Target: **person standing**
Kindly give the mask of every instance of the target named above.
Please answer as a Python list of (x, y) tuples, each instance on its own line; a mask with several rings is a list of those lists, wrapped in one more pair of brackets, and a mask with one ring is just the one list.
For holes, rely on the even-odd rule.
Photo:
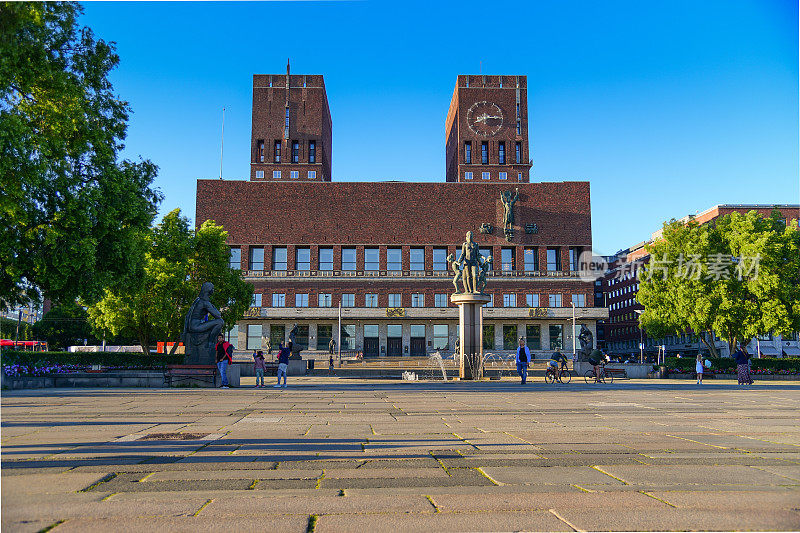
[(329, 354), (332, 356), (334, 354), (336, 347), (336, 341), (332, 338), (331, 338), (328, 345), (329, 349)]
[(255, 388), (259, 388), (264, 386), (265, 359), (263, 353), (260, 349), (254, 357), (254, 368), (256, 379), (256, 383)]
[(704, 366), (702, 356), (699, 352), (696, 358), (696, 364), (697, 384), (702, 385), (703, 374), (704, 370)]
[(531, 360), (531, 356), (530, 351), (526, 345), (525, 338), (520, 336), (519, 341), (519, 345), (517, 349), (516, 357), (517, 371), (521, 378), (521, 383), (522, 385), (526, 384), (528, 366)]
[[(287, 377), (289, 357), (293, 343), (289, 340), (288, 346), (284, 347), (281, 342), (278, 358), (277, 384), (273, 388), (287, 387), (286, 381)], [(281, 385), (281, 377), (283, 377), (283, 385)]]
[(749, 372), (749, 356), (738, 346), (734, 356), (737, 366), (737, 372), (738, 384), (744, 384), (751, 385), (753, 382)]
[(221, 388), (229, 388), (227, 376), (227, 369), (229, 364), (232, 363), (232, 358), (233, 348), (232, 344), (224, 340), (224, 336), (220, 333), (217, 338), (217, 342), (215, 347), (216, 353), (216, 362), (221, 378)]

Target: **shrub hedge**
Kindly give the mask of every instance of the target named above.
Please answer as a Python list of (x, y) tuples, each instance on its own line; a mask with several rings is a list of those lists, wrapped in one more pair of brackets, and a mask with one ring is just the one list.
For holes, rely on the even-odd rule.
[[(751, 370), (763, 373), (800, 373), (800, 358), (751, 358)], [(689, 357), (683, 358), (667, 357), (665, 364), (667, 368), (674, 372), (689, 373), (694, 373), (696, 360)], [(726, 357), (727, 358), (703, 358), (711, 361), (711, 368), (704, 371), (707, 373), (736, 373), (736, 363), (734, 359)]]
[(184, 360), (184, 354), (156, 354), (105, 352), (38, 352), (3, 350), (0, 360), (3, 365), (21, 365), (35, 367), (54, 365), (81, 365), (85, 366), (98, 365), (109, 367), (145, 369), (162, 368), (169, 364), (182, 364)]

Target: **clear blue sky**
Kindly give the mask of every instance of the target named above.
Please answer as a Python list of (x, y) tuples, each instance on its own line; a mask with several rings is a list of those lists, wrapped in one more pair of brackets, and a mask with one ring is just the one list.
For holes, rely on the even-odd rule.
[(112, 76), (116, 91), (133, 106), (125, 157), (147, 157), (161, 167), (156, 185), (165, 195), (162, 213), (178, 207), (194, 218), (196, 179), (219, 177), (221, 109), (226, 105), (224, 178), (248, 179), (253, 73), (282, 73), (290, 56), (294, 73), (324, 74), (333, 121), (333, 175), (335, 181), (444, 181), (444, 124), (457, 73), (483, 73), (528, 75), (531, 153), (534, 161), (531, 181), (587, 180), (591, 182), (594, 249), (607, 254), (647, 238), (666, 221), (721, 203), (798, 203), (798, 6), (791, 0), (653, 1), (408, 2), (367, 0), (354, 2), (86, 3), (81, 23), (90, 26), (100, 38), (116, 42), (122, 63)]

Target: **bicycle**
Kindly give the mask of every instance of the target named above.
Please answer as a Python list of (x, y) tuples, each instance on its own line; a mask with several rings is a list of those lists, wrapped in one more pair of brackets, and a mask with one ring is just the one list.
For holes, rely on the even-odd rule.
[(596, 377), (594, 369), (587, 370), (584, 374), (584, 379), (587, 384), (590, 383), (602, 382), (603, 383), (613, 383), (613, 375), (605, 373), (605, 363), (602, 363), (599, 365), (601, 368), (599, 377)]
[(570, 383), (572, 375), (571, 371), (567, 369), (567, 365), (562, 362), (558, 371), (558, 372), (551, 366), (549, 364), (545, 374), (545, 379), (546, 383), (553, 383), (557, 380), (559, 382), (563, 384)]

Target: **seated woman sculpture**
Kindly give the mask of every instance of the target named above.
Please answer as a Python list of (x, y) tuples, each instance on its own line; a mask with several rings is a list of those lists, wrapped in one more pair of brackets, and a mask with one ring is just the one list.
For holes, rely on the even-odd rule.
[(219, 310), (210, 302), (210, 297), (214, 291), (213, 283), (206, 282), (201, 285), (200, 293), (191, 306), (186, 316), (183, 331), (181, 336), (187, 351), (187, 358), (193, 362), (213, 364), (215, 359), (214, 348), (217, 335), (221, 333), (224, 325), (224, 321)]

